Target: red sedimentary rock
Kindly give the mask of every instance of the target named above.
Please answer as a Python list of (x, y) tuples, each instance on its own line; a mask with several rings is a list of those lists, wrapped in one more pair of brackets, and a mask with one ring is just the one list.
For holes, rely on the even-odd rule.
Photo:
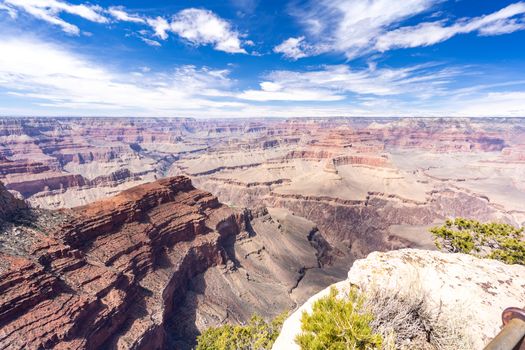
[(188, 178), (179, 176), (131, 188), (114, 197), (67, 211), (70, 219), (52, 232), (37, 233), (28, 256), (16, 256), (0, 251), (0, 349), (98, 349), (105, 348), (128, 349), (163, 349), (168, 347), (166, 325), (174, 310), (175, 302), (183, 296), (188, 279), (225, 260), (221, 242), (242, 230), (242, 216), (219, 203), (217, 198), (206, 192), (194, 188)]
[(4, 176), (12, 174), (36, 174), (41, 173), (46, 171), (50, 171), (50, 167), (47, 165), (40, 162), (18, 161), (12, 161), (7, 159), (0, 156), (0, 175)]

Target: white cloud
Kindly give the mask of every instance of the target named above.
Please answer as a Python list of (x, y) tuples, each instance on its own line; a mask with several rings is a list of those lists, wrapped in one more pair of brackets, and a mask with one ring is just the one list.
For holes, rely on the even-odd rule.
[[(525, 29), (525, 2), (517, 2), (489, 15), (461, 19), (450, 25), (444, 20), (420, 23), (412, 26), (399, 27), (407, 20), (431, 10), (443, 0), (406, 0), (402, 1), (380, 0), (311, 0), (306, 9), (296, 9), (294, 13), (305, 29), (307, 39), (291, 38), (279, 45), (279, 51), (287, 57), (300, 58), (327, 52), (336, 52), (343, 53), (350, 59), (377, 51), (383, 52), (391, 49), (432, 45), (447, 40), (455, 35), (476, 32), (480, 35), (499, 35)], [(442, 12), (437, 12), (442, 17)]]
[[(448, 68), (435, 64), (431, 64), (400, 68), (384, 68), (371, 64), (366, 68), (354, 69), (347, 65), (321, 66), (314, 70), (296, 71), (285, 70), (272, 72), (262, 78), (258, 88), (239, 92), (227, 69), (214, 69), (187, 65), (163, 72), (147, 67), (135, 67), (134, 71), (119, 71), (56, 45), (22, 37), (2, 37), (0, 41), (0, 98), (8, 97), (12, 105), (27, 106), (11, 110), (5, 104), (0, 106), (0, 113), (36, 114), (176, 116), (244, 116), (324, 116), (409, 115), (514, 116), (525, 115), (525, 92), (519, 90), (524, 80), (508, 81), (502, 78), (485, 85), (462, 83), (459, 90), (456, 85), (472, 68)], [(497, 91), (512, 89), (516, 91)]]
[[(247, 53), (242, 45), (252, 46), (253, 42), (249, 40), (242, 41), (241, 36), (237, 31), (233, 30), (230, 23), (208, 10), (192, 8), (183, 10), (175, 14), (170, 21), (163, 17), (159, 16), (152, 18), (129, 14), (123, 7), (111, 7), (108, 12), (117, 20), (137, 23), (142, 24), (146, 24), (152, 28), (155, 37), (165, 40), (169, 37), (170, 32), (175, 34), (190, 43), (197, 46), (206, 45), (213, 45), (216, 50), (232, 53)], [(160, 43), (151, 40), (144, 37), (145, 33), (141, 31), (141, 39), (149, 45), (156, 46), (160, 46)]]
[(275, 101), (279, 100), (300, 101), (336, 101), (345, 99), (348, 93), (360, 95), (391, 96), (401, 95), (410, 93), (419, 98), (426, 98), (430, 96), (440, 94), (453, 77), (459, 74), (458, 70), (437, 67), (433, 65), (422, 65), (396, 69), (386, 68), (378, 69), (373, 65), (366, 69), (352, 70), (346, 65), (337, 65), (333, 66), (325, 66), (320, 69), (312, 71), (275, 71), (266, 76), (266, 80), (260, 83), (260, 90), (247, 90), (237, 96), (242, 99), (257, 101)]
[(141, 23), (143, 24), (147, 22), (143, 19), (143, 18), (136, 14), (130, 14), (121, 6), (113, 6), (108, 9), (108, 12), (116, 19), (120, 21), (130, 22), (137, 23)]
[(9, 16), (13, 19), (17, 18), (18, 14), (18, 12), (14, 8), (1, 3), (0, 4), (0, 11), (6, 11)]
[(305, 36), (294, 38), (292, 37), (284, 41), (272, 50), (276, 53), (282, 53), (284, 57), (294, 60), (301, 59), (299, 58), (307, 57), (311, 55), (312, 48), (305, 41)]
[(167, 20), (162, 17), (159, 16), (155, 18), (147, 18), (146, 21), (152, 28), (154, 30), (155, 36), (159, 37), (160, 39), (165, 40), (168, 38), (168, 30), (170, 30), (170, 25)]
[(521, 117), (525, 116), (525, 91), (504, 91), (502, 92), (491, 92), (458, 102), (453, 103), (454, 108), (446, 107), (452, 115), (465, 116), (494, 117), (508, 116)]
[(160, 47), (162, 46), (159, 41), (154, 40), (144, 37), (140, 37), (141, 40), (145, 43), (150, 46), (156, 47)]
[(272, 82), (264, 82), (260, 84), (261, 90), (248, 90), (238, 95), (238, 98), (247, 100), (256, 101), (317, 101), (317, 102), (321, 101), (325, 102), (330, 101), (337, 101), (345, 99), (345, 95), (340, 95), (333, 93), (329, 90), (312, 87), (305, 88), (295, 87), (284, 87)]
[(53, 108), (64, 113), (70, 111), (87, 110), (92, 112), (98, 110), (105, 114), (111, 111), (132, 111), (136, 114), (165, 114), (182, 113), (189, 110), (205, 110), (209, 108), (239, 107), (240, 103), (226, 100), (231, 82), (228, 76), (229, 72), (225, 70), (215, 70), (190, 66), (183, 66), (171, 71), (160, 73), (151, 73), (145, 68), (141, 76), (134, 75), (129, 72), (117, 72), (56, 46), (38, 41), (20, 38), (3, 38), (0, 42), (0, 86), (12, 96), (27, 99), (36, 108)]
[(401, 1), (379, 0), (312, 0), (306, 10), (297, 9), (295, 14), (304, 27), (314, 48), (308, 54), (313, 55), (328, 51), (342, 52), (350, 59), (369, 51), (372, 43), (390, 27), (406, 19), (428, 10), (441, 0), (405, 0)]
[(63, 31), (69, 34), (77, 35), (81, 32), (78, 27), (60, 18), (59, 14), (63, 12), (81, 17), (92, 22), (103, 23), (107, 23), (108, 19), (102, 14), (103, 10), (101, 7), (94, 5), (75, 5), (65, 2), (57, 0), (3, 0), (3, 5), (14, 10), (15, 8), (20, 9), (37, 18), (50, 23), (61, 27)]
[(191, 8), (180, 11), (174, 16), (171, 23), (171, 30), (182, 38), (195, 45), (199, 46), (208, 44), (213, 45), (216, 50), (232, 53), (247, 53), (241, 46), (240, 34), (231, 28), (230, 23), (217, 16), (211, 11), (201, 9)]
[[(252, 46), (253, 42), (249, 40), (241, 40), (242, 35), (232, 28), (231, 24), (211, 11), (203, 9), (189, 8), (176, 13), (170, 21), (162, 16), (148, 17), (137, 13), (131, 14), (122, 6), (112, 6), (106, 9), (96, 5), (81, 4), (75, 5), (59, 0), (0, 0), (0, 11), (7, 11), (12, 18), (16, 18), (18, 9), (24, 11), (32, 16), (58, 26), (66, 33), (79, 36), (80, 30), (77, 26), (66, 21), (59, 17), (62, 12), (75, 15), (96, 23), (108, 23), (109, 19), (104, 15), (108, 15), (116, 21), (140, 24), (149, 26), (153, 32), (152, 36), (164, 40), (168, 39), (170, 32), (175, 34), (194, 45), (198, 46), (205, 45), (212, 45), (217, 50), (232, 53), (247, 53), (242, 45)], [(141, 29), (139, 38), (150, 46), (160, 46), (159, 42), (145, 36)]]
[(421, 23), (415, 26), (408, 27), (404, 27), (388, 32), (378, 38), (375, 47), (378, 51), (385, 51), (396, 48), (406, 48), (432, 45), (447, 40), (456, 35), (477, 32), (481, 35), (497, 35), (510, 33), (519, 30), (525, 29), (525, 3), (517, 3), (508, 6), (500, 10), (489, 15), (468, 19), (463, 19), (449, 26), (446, 25), (444, 21), (429, 22)]

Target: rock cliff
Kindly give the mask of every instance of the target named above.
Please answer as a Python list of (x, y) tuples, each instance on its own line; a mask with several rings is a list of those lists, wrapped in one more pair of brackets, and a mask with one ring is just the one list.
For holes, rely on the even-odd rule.
[[(313, 223), (284, 210), (261, 208), (257, 210), (234, 209), (220, 203), (210, 193), (195, 189), (187, 177), (178, 176), (134, 187), (110, 198), (77, 208), (55, 211), (28, 209), (18, 212), (14, 221), (0, 225), (0, 349), (191, 349), (200, 330), (225, 323), (241, 323), (247, 321), (254, 313), (271, 318), (304, 302), (307, 297), (339, 279), (341, 268), (330, 263), (329, 247)], [(10, 200), (1, 208), (16, 211), (20, 203), (4, 189), (0, 194)]]
[[(501, 314), (504, 309), (511, 306), (521, 307), (525, 302), (523, 291), (525, 284), (525, 267), (520, 265), (506, 265), (498, 261), (479, 259), (469, 255), (459, 254), (450, 254), (433, 251), (405, 249), (386, 253), (374, 252), (365, 259), (355, 261), (346, 280), (332, 286), (346, 292), (351, 285), (355, 285), (370, 296), (379, 291), (384, 295), (411, 295), (416, 291), (423, 296), (427, 309), (433, 311), (436, 316), (430, 328), (438, 329), (437, 324), (453, 324), (458, 334), (472, 345), (467, 348), (480, 349), (499, 332), (501, 324)], [(285, 321), (281, 334), (274, 345), (273, 350), (287, 350), (300, 349), (293, 340), (301, 331), (300, 321), (302, 313), (311, 311), (312, 303), (329, 293), (330, 287), (312, 297)]]
[(0, 220), (8, 218), (12, 213), (21, 208), (26, 207), (23, 201), (16, 198), (9, 192), (7, 190), (4, 186), (2, 182), (0, 182)]
[[(31, 240), (11, 251), (2, 245), (0, 275), (0, 349), (81, 349), (115, 348), (120, 349), (155, 349), (166, 348), (167, 337), (166, 328), (169, 318), (173, 316), (174, 304), (183, 294), (186, 283), (193, 277), (225, 259), (221, 241), (238, 233), (242, 226), (242, 217), (220, 203), (211, 194), (193, 188), (189, 179), (182, 177), (175, 177), (133, 188), (109, 199), (63, 213), (69, 217), (55, 231), (41, 232), (33, 230)], [(12, 240), (10, 245), (23, 243)]]

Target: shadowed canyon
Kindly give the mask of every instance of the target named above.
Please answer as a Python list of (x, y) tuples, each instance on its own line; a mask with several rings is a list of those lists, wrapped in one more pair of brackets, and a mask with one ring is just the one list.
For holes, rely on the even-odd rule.
[(148, 118), (143, 119), (95, 118), (4, 118), (0, 120), (0, 294), (0, 349), (33, 349), (191, 349), (198, 334), (210, 326), (245, 322), (255, 313), (269, 319), (285, 311), (294, 311), (314, 294), (345, 278), (352, 263), (372, 252), (412, 248), (436, 250), (429, 229), (450, 217), (466, 217), (484, 221), (498, 221), (520, 227), (525, 224), (525, 120), (516, 118), (501, 119), (393, 118), (258, 119), (220, 120)]

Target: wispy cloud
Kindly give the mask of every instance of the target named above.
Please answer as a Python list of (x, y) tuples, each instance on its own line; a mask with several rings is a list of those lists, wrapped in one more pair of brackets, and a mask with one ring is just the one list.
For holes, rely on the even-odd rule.
[(175, 15), (171, 23), (171, 30), (182, 38), (195, 45), (199, 46), (208, 44), (213, 45), (216, 50), (232, 53), (248, 53), (241, 46), (241, 41), (239, 33), (232, 29), (231, 24), (220, 18), (210, 11), (206, 10), (192, 8), (183, 10)]
[(293, 37), (287, 39), (273, 49), (273, 51), (277, 53), (281, 53), (285, 57), (294, 60), (300, 59), (301, 58), (310, 56), (313, 51), (313, 47), (307, 44), (304, 36), (295, 38)]
[(145, 43), (150, 46), (156, 47), (160, 47), (162, 46), (159, 41), (154, 40), (144, 37), (141, 36), (140, 39)]
[[(242, 45), (250, 45), (251, 41), (247, 40), (243, 41), (240, 34), (235, 30), (229, 22), (221, 18), (209, 10), (192, 8), (182, 10), (177, 13), (169, 20), (160, 16), (153, 18), (128, 13), (124, 7), (111, 7), (109, 10), (110, 14), (118, 21), (131, 22), (142, 24), (146, 24), (151, 27), (154, 36), (162, 40), (166, 40), (169, 36), (169, 33), (173, 33), (185, 41), (195, 46), (212, 45), (216, 50), (231, 53), (247, 53)], [(143, 39), (148, 44), (152, 43)]]
[(243, 91), (238, 97), (245, 100), (264, 101), (286, 100), (297, 101), (336, 101), (345, 99), (348, 94), (383, 96), (410, 94), (419, 98), (427, 98), (432, 95), (440, 94), (449, 82), (460, 73), (458, 69), (452, 69), (433, 64), (428, 64), (402, 68), (384, 68), (378, 69), (373, 65), (361, 70), (351, 70), (349, 66), (345, 65), (325, 66), (318, 70), (302, 71), (276, 71), (265, 76), (266, 80), (260, 83), (260, 89)]
[(408, 18), (412, 17), (430, 9), (441, 0), (406, 0), (402, 1), (380, 0), (311, 0), (306, 8), (296, 9), (295, 14), (298, 20), (302, 24), (311, 43), (315, 50), (311, 50), (310, 55), (331, 51), (344, 53), (348, 58), (352, 58), (370, 50), (370, 45), (374, 43), (380, 35), (392, 26), (397, 24)]
[(108, 9), (108, 13), (116, 19), (120, 21), (139, 23), (143, 23), (142, 24), (146, 23), (145, 19), (140, 16), (141, 15), (135, 14), (131, 14), (127, 12), (123, 6), (113, 6)]
[(457, 101), (450, 106), (446, 106), (447, 110), (453, 115), (466, 116), (493, 117), (511, 116), (520, 117), (525, 116), (525, 91), (504, 91), (502, 92), (491, 92), (473, 97), (462, 101)]
[(103, 10), (100, 6), (92, 5), (75, 5), (65, 2), (57, 0), (3, 0), (3, 9), (7, 10), (11, 14), (15, 13), (16, 9), (22, 10), (31, 15), (37, 18), (57, 26), (61, 27), (63, 31), (69, 34), (76, 35), (80, 34), (80, 29), (76, 26), (60, 18), (59, 15), (62, 13), (72, 14), (93, 22), (102, 23), (107, 23), (108, 19), (103, 14)]
[(295, 59), (330, 52), (342, 53), (349, 59), (379, 51), (382, 52), (397, 48), (415, 47), (432, 45), (447, 40), (456, 35), (476, 32), (480, 35), (499, 35), (525, 29), (525, 2), (517, 2), (491, 14), (472, 18), (463, 18), (449, 25), (446, 19), (430, 22), (425, 22), (410, 26), (402, 26), (406, 21), (431, 10), (444, 0), (407, 0), (403, 1), (377, 0), (311, 0), (306, 9), (296, 9), (294, 13), (305, 30), (304, 37), (288, 39), (274, 49), (275, 52), (280, 52), (286, 57)]
[(429, 22), (422, 23), (415, 26), (403, 27), (384, 34), (378, 38), (375, 47), (378, 51), (385, 51), (397, 48), (407, 48), (432, 45), (449, 39), (456, 35), (474, 32), (484, 36), (505, 34), (525, 29), (525, 3), (515, 3), (489, 15), (467, 19), (462, 19), (450, 25), (446, 25), (445, 21)]
[(162, 17), (159, 16), (155, 18), (147, 18), (146, 21), (149, 26), (153, 29), (155, 36), (165, 41), (168, 37), (168, 32), (171, 28), (170, 25), (167, 20)]
[(34, 40), (19, 38), (0, 41), (0, 86), (12, 96), (29, 99), (37, 106), (51, 107), (62, 110), (78, 109), (107, 111), (116, 110), (132, 110), (138, 113), (155, 113), (161, 111), (165, 114), (191, 110), (236, 106), (240, 104), (225, 100), (220, 97), (228, 96), (231, 83), (226, 70), (216, 70), (191, 66), (181, 66), (171, 71), (155, 73), (143, 68), (140, 77), (124, 72), (115, 71), (57, 46)]
[(10, 19), (16, 19), (18, 15), (18, 13), (16, 9), (5, 4), (1, 3), (0, 4), (0, 11), (6, 11), (9, 16), (12, 18)]
[(17, 18), (17, 10), (21, 10), (34, 17), (60, 27), (65, 32), (72, 35), (80, 35), (79, 27), (61, 18), (60, 14), (65, 13), (78, 16), (87, 20), (98, 23), (121, 22), (127, 22), (147, 26), (152, 30), (151, 37), (139, 36), (145, 43), (151, 46), (160, 46), (159, 42), (152, 37), (162, 40), (168, 39), (170, 33), (174, 34), (185, 41), (195, 46), (212, 45), (216, 50), (231, 53), (247, 53), (243, 45), (249, 46), (253, 44), (250, 40), (244, 40), (242, 35), (234, 29), (231, 23), (208, 10), (192, 8), (182, 10), (175, 14), (169, 19), (161, 16), (151, 17), (137, 13), (130, 13), (124, 6), (112, 6), (106, 9), (96, 5), (84, 4), (76, 5), (60, 0), (0, 0), (0, 11), (7, 11), (12, 18)]

